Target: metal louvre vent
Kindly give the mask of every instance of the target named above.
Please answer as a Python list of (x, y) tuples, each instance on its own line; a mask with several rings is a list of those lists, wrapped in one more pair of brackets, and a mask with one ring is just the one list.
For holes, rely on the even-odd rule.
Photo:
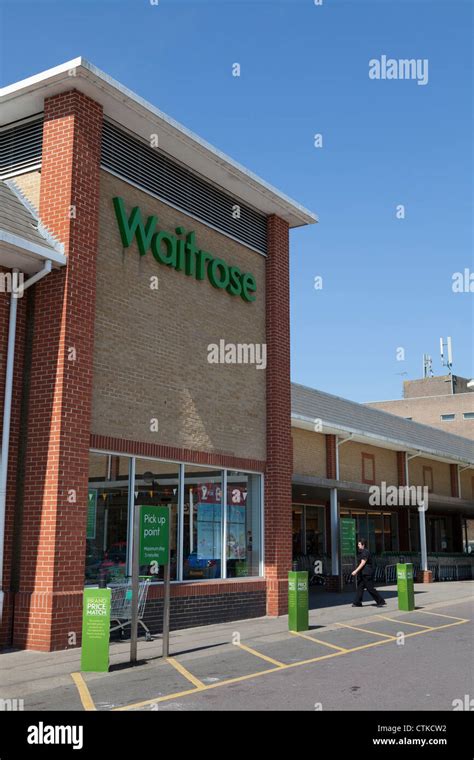
[[(251, 209), (173, 161), (164, 154), (126, 133), (110, 122), (105, 121), (103, 130), (102, 153), (102, 166), (139, 187), (154, 194), (160, 198), (262, 253), (266, 253), (266, 217)], [(232, 215), (234, 205), (240, 206), (240, 219), (234, 219)]]
[(42, 154), (43, 117), (41, 116), (26, 122), (0, 130), (0, 176), (5, 177), (24, 172), (41, 164)]

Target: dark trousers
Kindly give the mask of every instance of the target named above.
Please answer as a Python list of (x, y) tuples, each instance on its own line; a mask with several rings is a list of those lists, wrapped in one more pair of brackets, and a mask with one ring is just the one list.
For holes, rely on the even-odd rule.
[(374, 586), (373, 580), (371, 575), (364, 575), (358, 574), (357, 579), (357, 583), (358, 583), (355, 596), (354, 603), (361, 604), (364, 592), (365, 588), (375, 601), (378, 604), (384, 602), (383, 598), (377, 591)]

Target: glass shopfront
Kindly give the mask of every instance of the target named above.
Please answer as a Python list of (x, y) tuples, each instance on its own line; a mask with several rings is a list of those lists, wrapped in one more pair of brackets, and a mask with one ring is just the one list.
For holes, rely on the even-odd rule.
[(292, 508), (293, 557), (295, 558), (300, 555), (322, 556), (325, 552), (325, 510), (324, 506), (310, 505), (303, 504), (299, 505), (294, 504)]
[[(86, 561), (85, 584), (96, 584), (102, 579), (109, 583), (131, 574), (134, 508), (140, 505), (168, 506), (170, 512), (170, 536), (171, 580), (182, 581), (263, 576), (262, 543), (262, 475), (145, 458), (136, 458), (91, 451), (89, 463), (89, 502), (87, 522)], [(140, 567), (141, 574), (147, 575), (150, 568)], [(156, 579), (162, 579), (163, 567)]]
[(356, 509), (348, 509), (345, 504), (340, 511), (340, 517), (353, 517), (356, 521), (356, 538), (366, 538), (368, 542), (368, 549), (374, 554), (379, 555), (386, 551), (399, 551), (398, 530), (398, 518), (397, 513), (360, 510)]

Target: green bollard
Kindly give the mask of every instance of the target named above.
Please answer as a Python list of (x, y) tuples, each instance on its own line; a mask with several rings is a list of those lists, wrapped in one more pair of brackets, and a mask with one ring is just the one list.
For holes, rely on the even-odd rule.
[(415, 607), (414, 592), (413, 567), (413, 563), (404, 563), (406, 564), (397, 563), (397, 581), (398, 603), (398, 609), (405, 611), (413, 611)]
[(309, 627), (308, 606), (308, 571), (290, 571), (288, 574), (288, 623), (290, 631), (307, 631)]

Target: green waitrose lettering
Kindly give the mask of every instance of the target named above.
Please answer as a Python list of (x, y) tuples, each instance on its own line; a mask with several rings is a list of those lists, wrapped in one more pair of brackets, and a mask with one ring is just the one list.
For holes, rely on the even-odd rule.
[(178, 271), (184, 271), (186, 275), (193, 276), (198, 280), (204, 280), (206, 276), (212, 286), (217, 289), (224, 290), (232, 296), (240, 296), (245, 302), (252, 302), (256, 300), (257, 285), (254, 275), (248, 272), (243, 272), (236, 266), (229, 266), (226, 261), (198, 248), (195, 241), (195, 231), (187, 231), (181, 226), (175, 228), (176, 235), (164, 230), (157, 228), (158, 220), (157, 216), (149, 216), (145, 224), (139, 207), (134, 207), (128, 219), (123, 198), (113, 197), (113, 203), (123, 246), (129, 248), (135, 237), (141, 257), (150, 250), (156, 261), (163, 265), (172, 267)]

